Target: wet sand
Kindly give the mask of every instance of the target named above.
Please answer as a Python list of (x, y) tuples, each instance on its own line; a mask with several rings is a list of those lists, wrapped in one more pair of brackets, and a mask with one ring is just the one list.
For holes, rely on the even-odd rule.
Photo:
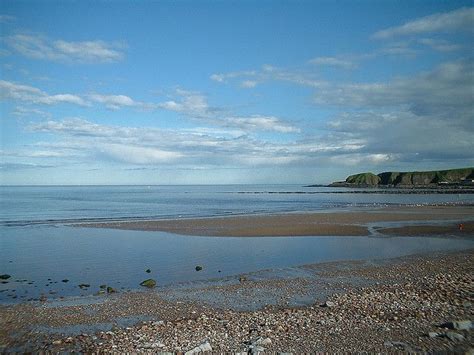
[[(153, 231), (162, 231), (178, 234), (202, 236), (223, 236), (246, 237), (269, 236), (366, 236), (371, 234), (371, 227), (379, 233), (391, 235), (402, 235), (409, 236), (446, 234), (463, 235), (474, 235), (474, 206), (406, 206), (404, 207), (391, 207), (358, 211), (302, 213), (294, 213), (271, 215), (259, 215), (167, 220), (122, 221), (96, 223), (84, 223), (77, 226), (83, 227), (108, 228), (130, 230)], [(388, 222), (399, 222), (397, 226), (388, 228), (383, 225)], [(463, 224), (462, 230), (458, 227)]]

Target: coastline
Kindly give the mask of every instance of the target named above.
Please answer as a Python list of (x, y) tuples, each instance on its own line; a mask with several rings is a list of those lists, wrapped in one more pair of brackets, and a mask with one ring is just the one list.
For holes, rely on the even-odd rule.
[[(292, 213), (268, 215), (256, 215), (162, 220), (122, 221), (73, 224), (78, 227), (105, 228), (128, 230), (153, 231), (159, 231), (185, 235), (204, 236), (252, 237), (279, 236), (368, 236), (375, 230), (378, 234), (415, 236), (420, 235), (474, 235), (474, 206), (405, 206), (401, 207), (389, 207), (359, 211), (352, 211)], [(398, 223), (398, 225), (387, 227), (386, 223)], [(459, 224), (463, 225), (461, 231)]]
[[(319, 279), (295, 277), (261, 279), (250, 274), (241, 279), (219, 285), (198, 285), (194, 288), (163, 289), (98, 296), (98, 302), (74, 300), (17, 304), (13, 306), (0, 306), (0, 342), (2, 351), (30, 351), (137, 352), (186, 352), (202, 345), (217, 352), (263, 350), (272, 352), (361, 351), (391, 352), (396, 351), (448, 351), (466, 352), (472, 345), (471, 330), (452, 330), (440, 325), (449, 322), (470, 319), (473, 289), (472, 274), (474, 264), (473, 249), (466, 251), (409, 256), (393, 259), (362, 262), (334, 262), (302, 266), (308, 273), (313, 272)], [(248, 303), (269, 294), (278, 296), (278, 303), (248, 311), (236, 310), (234, 305), (239, 302)], [(330, 286), (326, 293), (322, 291), (306, 306), (290, 306), (287, 300), (300, 299), (312, 286), (322, 290)], [(214, 305), (200, 297), (204, 292), (228, 300), (227, 304)], [(136, 325), (120, 323), (120, 319), (135, 319)]]

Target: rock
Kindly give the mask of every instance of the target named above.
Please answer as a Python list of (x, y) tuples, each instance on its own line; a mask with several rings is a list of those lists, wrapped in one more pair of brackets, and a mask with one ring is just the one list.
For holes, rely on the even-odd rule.
[(462, 320), (460, 321), (453, 321), (444, 323), (439, 326), (442, 328), (452, 329), (459, 330), (469, 330), (473, 328), (472, 322), (469, 320)]
[(436, 337), (440, 336), (440, 334), (436, 332), (429, 332), (428, 335), (430, 338), (436, 338)]
[(261, 346), (257, 345), (250, 345), (249, 347), (250, 353), (255, 354), (260, 353), (265, 351), (265, 348)]
[(153, 343), (146, 343), (141, 347), (148, 349), (153, 349), (166, 347), (164, 346), (166, 345), (160, 342), (157, 342)]
[(186, 352), (185, 355), (190, 355), (197, 354), (203, 352), (211, 352), (212, 350), (212, 348), (209, 342), (207, 341), (205, 341), (198, 346)]
[(458, 333), (454, 332), (447, 332), (446, 335), (446, 337), (452, 341), (461, 341), (465, 340), (464, 336)]
[(7, 274), (2, 274), (1, 276), (0, 274), (0, 279), (5, 280), (11, 278), (11, 275)]
[(389, 347), (393, 347), (406, 350), (407, 351), (412, 351), (411, 347), (406, 343), (398, 341), (385, 341), (384, 344), (384, 346)]
[(272, 342), (270, 338), (265, 338), (259, 337), (255, 342), (256, 345), (265, 346), (267, 346), (271, 344)]
[(326, 301), (325, 303), (320, 306), (324, 307), (335, 307), (335, 303), (331, 301)]
[(55, 340), (51, 343), (54, 345), (61, 345), (62, 343), (62, 341), (60, 340)]
[(47, 297), (45, 295), (41, 295), (39, 299), (39, 301), (44, 302), (48, 301), (47, 300)]
[(115, 293), (117, 292), (115, 289), (109, 286), (106, 288), (106, 290), (108, 294)]
[(149, 273), (151, 273), (151, 271), (152, 270), (148, 269), (144, 272)]
[(140, 286), (149, 287), (147, 288), (152, 288), (156, 286), (156, 281), (152, 279), (147, 279), (140, 283)]
[(203, 267), (198, 265), (198, 266), (195, 267), (196, 272), (197, 271), (201, 271), (203, 268)]

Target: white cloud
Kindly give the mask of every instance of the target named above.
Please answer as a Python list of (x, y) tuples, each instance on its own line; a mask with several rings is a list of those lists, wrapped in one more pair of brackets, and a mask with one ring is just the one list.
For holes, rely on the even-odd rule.
[(270, 116), (263, 116), (256, 115), (248, 117), (230, 117), (224, 120), (227, 122), (224, 124), (232, 127), (236, 127), (240, 128), (245, 131), (252, 131), (256, 130), (273, 131), (283, 133), (293, 133), (300, 132), (299, 129), (288, 124), (276, 117)]
[(50, 117), (51, 115), (47, 112), (37, 109), (26, 107), (21, 106), (17, 106), (12, 113), (14, 115), (20, 117), (28, 117), (35, 116), (46, 117)]
[(246, 88), (252, 88), (258, 85), (258, 84), (270, 81), (282, 81), (294, 83), (300, 85), (316, 88), (321, 87), (325, 85), (325, 81), (315, 78), (313, 73), (309, 73), (306, 71), (291, 71), (266, 64), (262, 66), (261, 70), (239, 71), (227, 73), (219, 73), (211, 75), (212, 80), (222, 83), (227, 83), (233, 79), (245, 79), (240, 81), (240, 86)]
[(231, 79), (247, 76), (248, 76), (252, 77), (257, 75), (257, 71), (237, 71), (235, 72), (224, 73), (218, 74), (212, 74), (210, 77), (211, 80), (216, 81), (222, 83), (224, 83)]
[(244, 88), (254, 88), (258, 83), (257, 81), (253, 80), (246, 80), (241, 82), (240, 86)]
[(474, 8), (468, 8), (464, 7), (450, 12), (435, 14), (410, 21), (400, 26), (391, 27), (377, 32), (373, 35), (373, 38), (378, 39), (385, 39), (397, 36), (404, 36), (438, 32), (442, 33), (459, 31), (472, 32), (474, 29)]
[(413, 77), (398, 78), (389, 83), (365, 83), (345, 84), (328, 86), (325, 90), (318, 91), (315, 95), (315, 103), (340, 107), (377, 108), (399, 106), (404, 107), (417, 114), (425, 114), (430, 113), (448, 116), (457, 115), (465, 111), (472, 111), (472, 89), (474, 85), (474, 63), (466, 61), (457, 61), (459, 62), (444, 63), (430, 72), (426, 72)]
[(220, 108), (212, 107), (208, 104), (207, 99), (204, 95), (190, 91), (178, 90), (179, 100), (172, 100), (157, 104), (157, 107), (164, 109), (181, 113), (193, 119), (210, 124), (232, 129), (236, 128), (246, 132), (263, 131), (271, 131), (283, 133), (289, 133), (300, 132), (297, 128), (276, 117), (260, 115), (253, 115), (246, 117), (232, 115)]
[(213, 109), (208, 105), (206, 97), (203, 95), (198, 93), (182, 90), (177, 90), (178, 99), (164, 102), (157, 104), (157, 107), (164, 109), (181, 113), (196, 118), (202, 118), (209, 117), (215, 109)]
[(87, 95), (91, 101), (97, 102), (105, 105), (108, 109), (115, 110), (125, 107), (141, 106), (142, 103), (134, 101), (133, 99), (125, 95), (109, 95), (95, 94)]
[(355, 67), (354, 63), (348, 60), (334, 57), (317, 57), (315, 58), (310, 60), (309, 63), (312, 64), (322, 66), (328, 66), (339, 67), (345, 69), (351, 69)]
[(5, 42), (9, 48), (23, 55), (31, 58), (56, 61), (86, 63), (103, 63), (120, 61), (123, 57), (123, 45), (98, 40), (92, 41), (76, 41), (78, 42), (59, 40), (53, 40), (46, 37), (32, 34), (16, 34), (5, 38)]
[(178, 163), (184, 166), (193, 166), (197, 164), (211, 166), (228, 166), (284, 164), (300, 160), (301, 156), (296, 146), (259, 140), (246, 136), (230, 134), (220, 130), (215, 131), (208, 129), (186, 130), (166, 130), (155, 128), (138, 128), (101, 125), (77, 118), (71, 118), (60, 121), (51, 120), (30, 125), (29, 130), (36, 132), (52, 134), (64, 140), (56, 139), (54, 143), (44, 143), (40, 145), (42, 151), (76, 151), (82, 154), (75, 154), (83, 161), (90, 159), (108, 159), (129, 164), (156, 165), (172, 163)]
[(418, 40), (419, 43), (427, 46), (433, 49), (434, 50), (441, 52), (450, 52), (458, 50), (462, 48), (462, 46), (458, 44), (451, 43), (445, 40), (439, 39), (427, 38), (423, 38)]
[(87, 102), (79, 96), (71, 94), (60, 94), (50, 95), (37, 88), (31, 86), (19, 84), (10, 81), (0, 80), (0, 99), (9, 99), (21, 101), (28, 103), (34, 104), (55, 105), (53, 104), (66, 103), (82, 106), (88, 106)]
[(100, 151), (112, 157), (116, 160), (125, 162), (125, 163), (150, 165), (170, 162), (182, 157), (184, 155), (178, 152), (166, 151), (160, 149), (145, 147), (128, 145), (118, 144), (105, 144), (100, 146)]
[(7, 23), (12, 22), (16, 20), (16, 17), (15, 16), (7, 15), (0, 15), (0, 23)]

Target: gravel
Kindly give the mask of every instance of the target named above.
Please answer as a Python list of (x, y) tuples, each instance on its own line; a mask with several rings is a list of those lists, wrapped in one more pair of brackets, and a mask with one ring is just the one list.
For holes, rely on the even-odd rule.
[[(181, 352), (191, 354), (203, 352), (243, 352), (250, 353), (269, 352), (294, 353), (324, 351), (331, 352), (351, 351), (390, 352), (394, 351), (437, 352), (441, 351), (472, 352), (473, 344), (472, 330), (474, 285), (473, 280), (473, 251), (401, 258), (372, 265), (354, 263), (351, 268), (340, 268), (337, 263), (328, 263), (320, 276), (338, 278), (365, 278), (370, 286), (349, 286), (337, 293), (333, 293), (324, 300), (315, 299), (312, 304), (301, 307), (273, 305), (250, 311), (240, 311), (229, 307), (219, 308), (202, 301), (197, 302), (185, 298), (171, 300), (161, 291), (134, 292), (103, 296), (104, 302), (77, 305), (53, 306), (43, 303), (28, 303), (10, 306), (0, 306), (0, 351), (55, 351), (110, 352)], [(247, 280), (228, 287), (216, 286), (215, 293), (224, 293), (231, 299), (234, 292), (248, 288), (271, 287), (272, 280), (257, 281)], [(99, 324), (111, 323), (110, 330), (87, 331), (79, 326)], [(289, 290), (297, 287), (300, 281), (291, 279), (275, 280), (280, 286), (285, 283)], [(122, 327), (116, 319), (138, 316), (136, 324)], [(78, 326), (74, 334), (68, 334), (63, 330), (70, 326)]]

